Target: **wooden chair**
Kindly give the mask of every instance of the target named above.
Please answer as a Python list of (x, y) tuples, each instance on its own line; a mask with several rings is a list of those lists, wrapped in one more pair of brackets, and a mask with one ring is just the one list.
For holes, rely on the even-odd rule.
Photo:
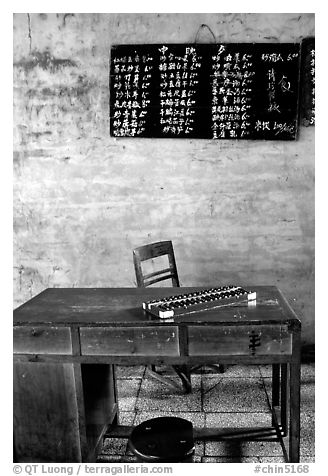
[[(176, 287), (180, 286), (172, 242), (170, 241), (161, 241), (139, 247), (133, 250), (133, 258), (137, 283), (137, 287), (146, 287), (165, 280), (171, 280), (172, 286)], [(191, 392), (191, 386), (190, 371), (187, 365), (174, 365), (173, 368), (180, 378), (184, 388), (187, 394)], [(156, 271), (145, 273), (143, 270), (143, 263), (146, 261), (153, 260), (161, 257), (167, 257), (168, 261), (168, 265)], [(153, 377), (165, 384), (176, 388), (176, 384), (173, 380), (163, 376), (158, 372), (156, 370), (156, 366), (151, 366), (150, 372)]]
[[(133, 257), (137, 282), (137, 287), (145, 287), (161, 281), (171, 279), (174, 287), (180, 287), (178, 276), (172, 242), (170, 241), (161, 241), (163, 242), (158, 242), (136, 248), (133, 252)], [(169, 267), (161, 269), (152, 273), (144, 274), (142, 267), (142, 262), (167, 255)]]

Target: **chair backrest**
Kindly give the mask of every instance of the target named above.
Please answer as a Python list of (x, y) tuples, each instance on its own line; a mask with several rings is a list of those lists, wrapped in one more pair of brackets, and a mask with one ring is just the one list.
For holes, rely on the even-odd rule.
[[(137, 287), (146, 287), (155, 283), (169, 279), (172, 279), (172, 285), (176, 287), (180, 287), (174, 254), (172, 241), (163, 241), (142, 246), (133, 250), (133, 257), (137, 282)], [(169, 267), (153, 272), (145, 274), (142, 269), (142, 262), (166, 255), (168, 258)]]

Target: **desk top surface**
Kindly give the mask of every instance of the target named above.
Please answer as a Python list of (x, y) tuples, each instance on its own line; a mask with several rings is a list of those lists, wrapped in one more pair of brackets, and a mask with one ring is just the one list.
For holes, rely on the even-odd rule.
[(51, 324), (63, 326), (76, 325), (95, 325), (99, 326), (110, 325), (152, 325), (193, 324), (208, 324), (221, 323), (239, 325), (255, 322), (261, 324), (270, 323), (299, 323), (298, 318), (279, 289), (274, 286), (245, 286), (245, 289), (256, 291), (257, 295), (256, 305), (250, 306), (246, 303), (240, 303), (222, 307), (179, 315), (170, 321), (160, 320), (142, 309), (142, 302), (176, 294), (181, 294), (207, 288), (203, 287), (157, 288), (153, 287), (143, 288), (48, 288), (18, 308), (14, 312), (14, 325), (47, 325)]

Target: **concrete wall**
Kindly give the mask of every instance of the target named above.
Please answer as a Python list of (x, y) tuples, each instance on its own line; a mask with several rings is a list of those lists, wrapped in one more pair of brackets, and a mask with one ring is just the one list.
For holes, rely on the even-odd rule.
[[(136, 286), (131, 251), (135, 246), (162, 239), (173, 239), (182, 285), (273, 284), (281, 288), (302, 320), (304, 343), (314, 342), (314, 127), (301, 127), (297, 142), (264, 141), (161, 139), (114, 139), (109, 136), (109, 54), (111, 45), (128, 43), (193, 42), (200, 24), (207, 24), (215, 34), (217, 42), (299, 42), (302, 38), (314, 35), (314, 14), (123, 14), (14, 14), (14, 21), (14, 216), (15, 306), (27, 300), (47, 287)], [(208, 30), (202, 28), (198, 42), (211, 43), (213, 38)]]

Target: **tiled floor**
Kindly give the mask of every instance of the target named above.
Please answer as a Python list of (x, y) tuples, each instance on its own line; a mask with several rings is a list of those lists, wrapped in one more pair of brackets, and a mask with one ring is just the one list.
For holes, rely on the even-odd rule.
[[(228, 366), (223, 374), (216, 374), (203, 369), (197, 374), (192, 375), (193, 392), (189, 396), (166, 386), (151, 377), (144, 366), (135, 367), (117, 367), (117, 377), (119, 400), (120, 424), (127, 425), (136, 425), (147, 419), (159, 416), (178, 416), (188, 419), (197, 427), (262, 426), (271, 426), (271, 415), (268, 401), (271, 397), (271, 366)], [(226, 441), (196, 441), (194, 463), (233, 462), (284, 462), (282, 447), (279, 442), (246, 442), (232, 444)], [(302, 369), (301, 398), (301, 463), (314, 462), (314, 364), (303, 364)], [(127, 447), (127, 439), (106, 439), (98, 462), (132, 462), (136, 460)], [(170, 368), (161, 369), (172, 378), (179, 381)]]

